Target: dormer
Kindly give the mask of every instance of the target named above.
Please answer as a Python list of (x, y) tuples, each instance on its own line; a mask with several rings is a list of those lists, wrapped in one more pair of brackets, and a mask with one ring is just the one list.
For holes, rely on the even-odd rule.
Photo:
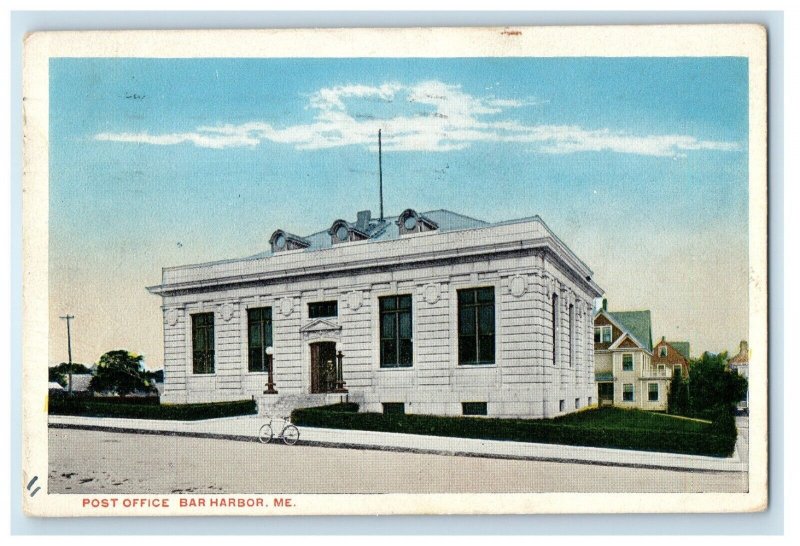
[(399, 228), (399, 234), (403, 235), (411, 233), (416, 233), (434, 230), (438, 229), (438, 224), (426, 217), (417, 213), (414, 209), (406, 209), (398, 218), (396, 222)]
[(341, 243), (368, 239), (369, 235), (363, 230), (357, 226), (341, 219), (337, 219), (328, 231), (331, 236), (331, 240), (332, 244), (337, 244)]
[(270, 242), (272, 252), (275, 253), (287, 250), (294, 250), (306, 248), (310, 246), (310, 242), (304, 238), (278, 229), (271, 235)]

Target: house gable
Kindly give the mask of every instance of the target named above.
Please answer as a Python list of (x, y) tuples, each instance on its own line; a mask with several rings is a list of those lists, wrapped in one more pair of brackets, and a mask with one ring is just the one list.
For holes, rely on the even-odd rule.
[(618, 350), (629, 349), (642, 350), (648, 352), (646, 348), (641, 345), (634, 337), (627, 333), (623, 333), (623, 335), (614, 342), (608, 349), (612, 351)]
[(611, 321), (605, 313), (601, 311), (596, 316), (594, 320), (594, 327), (607, 326), (612, 326), (612, 333), (611, 342), (595, 342), (594, 345), (595, 350), (608, 350), (612, 344), (622, 336), (623, 332), (618, 325)]
[[(672, 342), (668, 342), (662, 339), (654, 348), (652, 361), (654, 365), (662, 364), (669, 365), (677, 365), (688, 366), (688, 343), (684, 342), (677, 342), (674, 345)], [(685, 354), (675, 346), (679, 343), (686, 346)], [(662, 356), (662, 348), (666, 348), (666, 356)]]

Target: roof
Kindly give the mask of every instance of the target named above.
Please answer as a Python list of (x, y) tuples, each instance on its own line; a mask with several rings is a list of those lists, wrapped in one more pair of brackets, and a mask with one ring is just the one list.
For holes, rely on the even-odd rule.
[(650, 351), (653, 346), (652, 341), (652, 337), (651, 318), (649, 309), (644, 311), (638, 311), (606, 312), (623, 330), (637, 341), (641, 346)]
[[(93, 376), (92, 374), (72, 374), (72, 391), (89, 391), (89, 384)], [(68, 383), (67, 390), (69, 387)]]
[[(483, 227), (494, 224), (443, 209), (432, 211), (421, 213), (420, 216), (433, 222), (439, 227), (437, 231), (444, 232)], [(400, 229), (396, 222), (400, 216), (384, 217), (383, 222), (378, 218), (371, 219), (365, 229), (358, 228), (369, 236), (369, 241), (386, 241), (400, 238)], [(329, 227), (301, 238), (309, 243), (307, 250), (313, 251), (333, 247), (329, 231)], [(268, 257), (273, 255), (271, 249), (248, 257), (248, 259), (256, 259)], [(345, 220), (351, 227), (357, 227), (357, 221), (349, 222)]]
[(688, 361), (690, 357), (690, 343), (685, 341), (666, 341), (671, 346), (683, 356)]

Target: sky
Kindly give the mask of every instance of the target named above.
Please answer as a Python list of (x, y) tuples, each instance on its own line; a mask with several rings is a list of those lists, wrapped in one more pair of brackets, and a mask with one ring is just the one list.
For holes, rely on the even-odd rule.
[(66, 324), (59, 316), (71, 313), (73, 361), (94, 364), (106, 350), (125, 349), (144, 356), (148, 368), (160, 369), (163, 357), (161, 301), (144, 287), (160, 283), (161, 267), (243, 257), (264, 251), (275, 228), (304, 235), (328, 228), (335, 218), (355, 219), (357, 210), (378, 211), (377, 130), (382, 129), (385, 214), (444, 208), (491, 222), (538, 214), (593, 271), (611, 310), (651, 310), (654, 339), (689, 340), (694, 357), (706, 350), (736, 352), (739, 341), (748, 337), (748, 72), (745, 58), (209, 59), (100, 59), (58, 58), (50, 63), (49, 352), (50, 365), (67, 360)]

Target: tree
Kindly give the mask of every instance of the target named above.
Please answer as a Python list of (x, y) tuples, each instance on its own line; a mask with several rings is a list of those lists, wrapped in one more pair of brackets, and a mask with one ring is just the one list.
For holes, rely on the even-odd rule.
[(102, 355), (97, 365), (95, 375), (92, 379), (89, 387), (92, 391), (105, 393), (114, 392), (121, 397), (136, 391), (144, 391), (149, 392), (154, 390), (152, 378), (152, 374), (144, 369), (142, 363), (143, 357), (124, 350), (113, 350)]
[(689, 393), (687, 384), (684, 380), (682, 373), (678, 373), (673, 375), (668, 396), (668, 413), (678, 415), (687, 415), (689, 411)]
[(727, 353), (714, 354), (705, 352), (701, 358), (693, 361), (690, 367), (689, 390), (690, 411), (696, 415), (702, 415), (721, 408), (732, 411), (743, 397), (747, 389), (747, 379), (727, 369)]
[(90, 369), (84, 365), (79, 363), (73, 363), (71, 369), (69, 364), (63, 362), (56, 366), (49, 367), (48, 372), (48, 382), (58, 382), (62, 387), (66, 387), (68, 384), (68, 375), (71, 371), (72, 374), (87, 374), (92, 373)]

